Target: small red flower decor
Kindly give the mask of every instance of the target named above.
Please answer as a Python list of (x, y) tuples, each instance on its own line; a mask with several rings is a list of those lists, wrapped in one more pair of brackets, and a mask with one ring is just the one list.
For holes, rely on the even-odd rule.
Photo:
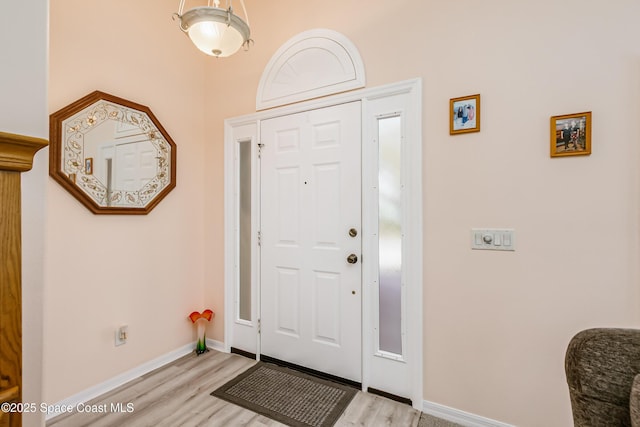
[(206, 322), (210, 321), (215, 315), (214, 311), (207, 309), (200, 313), (195, 311), (190, 314), (189, 318), (193, 323), (197, 325), (197, 334), (198, 338), (196, 350), (195, 351), (197, 355), (199, 355), (208, 351), (209, 351), (206, 345), (206, 339), (205, 335), (206, 327)]

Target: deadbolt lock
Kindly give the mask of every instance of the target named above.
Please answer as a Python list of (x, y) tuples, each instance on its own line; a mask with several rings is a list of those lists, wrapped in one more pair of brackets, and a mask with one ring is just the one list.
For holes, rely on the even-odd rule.
[(356, 237), (358, 233), (358, 232), (355, 228), (351, 228), (349, 231), (349, 236), (352, 237)]

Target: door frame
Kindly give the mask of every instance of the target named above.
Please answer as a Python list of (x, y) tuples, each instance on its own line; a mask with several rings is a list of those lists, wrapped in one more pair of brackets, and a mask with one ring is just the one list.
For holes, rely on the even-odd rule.
[[(374, 220), (364, 215), (375, 198), (370, 196), (373, 187), (371, 159), (378, 155), (373, 152), (374, 128), (379, 117), (391, 114), (401, 114), (404, 120), (402, 165), (406, 190), (403, 199), (404, 222), (403, 253), (410, 254), (403, 257), (403, 276), (409, 285), (405, 287), (404, 324), (406, 351), (403, 361), (409, 372), (412, 406), (421, 411), (423, 402), (423, 295), (422, 142), (422, 79), (413, 79), (372, 88), (367, 88), (276, 108), (225, 120), (224, 155), (224, 202), (225, 206), (224, 237), (225, 268), (224, 277), (224, 348), (228, 353), (237, 339), (253, 341), (253, 347), (245, 350), (260, 355), (259, 322), (260, 267), (258, 257), (251, 257), (252, 297), (252, 321), (236, 319), (236, 288), (238, 280), (239, 244), (237, 235), (238, 181), (237, 142), (251, 142), (253, 156), (252, 175), (252, 207), (259, 207), (259, 166), (260, 121), (267, 119), (359, 100), (362, 104), (362, 160), (363, 234), (362, 251), (363, 267), (362, 308), (362, 388), (367, 390), (375, 373), (374, 368), (382, 358), (376, 348), (374, 333), (377, 327), (377, 299), (369, 280), (373, 266), (366, 265), (366, 259), (373, 259), (364, 228)], [(259, 254), (259, 222), (260, 214), (259, 209), (252, 209), (252, 252)], [(395, 99), (399, 102), (383, 102)]]

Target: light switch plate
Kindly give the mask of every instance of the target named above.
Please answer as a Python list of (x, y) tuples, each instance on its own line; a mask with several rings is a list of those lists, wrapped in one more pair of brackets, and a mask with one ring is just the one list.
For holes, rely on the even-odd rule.
[(471, 229), (471, 249), (481, 250), (515, 251), (515, 229), (475, 229)]

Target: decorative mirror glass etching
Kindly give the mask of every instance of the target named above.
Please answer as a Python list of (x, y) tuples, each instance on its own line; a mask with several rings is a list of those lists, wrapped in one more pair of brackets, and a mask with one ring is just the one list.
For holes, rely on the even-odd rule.
[(50, 115), (50, 175), (95, 214), (147, 214), (176, 186), (176, 145), (148, 107), (101, 92), (96, 91)]

